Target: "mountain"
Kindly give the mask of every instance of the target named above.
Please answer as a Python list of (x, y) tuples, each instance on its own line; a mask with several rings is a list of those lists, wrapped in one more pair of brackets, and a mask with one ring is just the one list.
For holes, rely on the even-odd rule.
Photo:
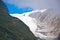
[(27, 25), (23, 23), (20, 19), (10, 16), (8, 13), (9, 12), (5, 5), (2, 1), (3, 0), (0, 0), (0, 40), (36, 40), (36, 38), (32, 32), (30, 30)]
[[(57, 39), (60, 32), (60, 16), (59, 11), (58, 11), (54, 9), (44, 9), (42, 10), (38, 10), (34, 11), (21, 14), (10, 14), (10, 15), (19, 19), (23, 21), (29, 28), (32, 33), (37, 37), (38, 37), (38, 40), (41, 40), (39, 38), (47, 40), (56, 40)], [(59, 38), (60, 38), (60, 37), (59, 36)]]

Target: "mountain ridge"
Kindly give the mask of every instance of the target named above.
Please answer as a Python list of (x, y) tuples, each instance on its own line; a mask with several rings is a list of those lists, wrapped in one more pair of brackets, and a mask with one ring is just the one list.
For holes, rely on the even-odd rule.
[(33, 34), (29, 29), (27, 25), (26, 25), (20, 20), (16, 18), (11, 16), (8, 14), (8, 10), (5, 5), (2, 1), (3, 0), (0, 0), (0, 40), (36, 40), (36, 38)]

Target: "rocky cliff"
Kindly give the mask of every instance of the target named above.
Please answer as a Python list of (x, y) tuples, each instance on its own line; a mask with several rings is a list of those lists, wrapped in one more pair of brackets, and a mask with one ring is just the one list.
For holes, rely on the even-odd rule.
[(8, 10), (2, 1), (3, 0), (0, 0), (0, 40), (36, 40), (36, 38), (32, 33), (27, 26), (28, 25), (26, 25), (20, 20), (14, 17), (12, 17), (8, 14)]

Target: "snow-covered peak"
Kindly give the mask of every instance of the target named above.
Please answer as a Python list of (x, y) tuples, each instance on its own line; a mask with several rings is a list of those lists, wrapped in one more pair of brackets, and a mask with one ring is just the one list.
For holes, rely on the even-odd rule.
[[(52, 9), (45, 9), (43, 10), (36, 10), (34, 11), (21, 14), (10, 14), (10, 15), (18, 18), (24, 22), (30, 29), (33, 34), (37, 37), (44, 39), (49, 39), (49, 38), (53, 39), (57, 37), (58, 34), (54, 35), (54, 34), (49, 32), (53, 31), (54, 33), (54, 30), (53, 30), (57, 25), (56, 26), (58, 17), (56, 14), (58, 12)], [(59, 17), (60, 17), (60, 16), (59, 15)], [(52, 25), (52, 23), (53, 23), (53, 24)], [(54, 24), (55, 24), (55, 25), (54, 26)], [(56, 33), (56, 32), (55, 31), (55, 33)], [(58, 33), (58, 32), (57, 31), (57, 33)]]

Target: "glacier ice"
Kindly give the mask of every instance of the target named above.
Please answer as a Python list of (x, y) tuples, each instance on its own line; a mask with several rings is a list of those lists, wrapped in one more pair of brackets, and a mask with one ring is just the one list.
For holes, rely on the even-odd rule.
[[(58, 11), (57, 10), (49, 9), (46, 9), (42, 10), (36, 10), (34, 11), (21, 14), (10, 14), (10, 15), (18, 18), (24, 22), (30, 29), (33, 34), (37, 37), (48, 40), (48, 39), (52, 39), (57, 38), (58, 35), (60, 31), (60, 26), (59, 28), (60, 25), (58, 25), (60, 22), (60, 15)], [(58, 14), (59, 14), (59, 15), (58, 16)]]

